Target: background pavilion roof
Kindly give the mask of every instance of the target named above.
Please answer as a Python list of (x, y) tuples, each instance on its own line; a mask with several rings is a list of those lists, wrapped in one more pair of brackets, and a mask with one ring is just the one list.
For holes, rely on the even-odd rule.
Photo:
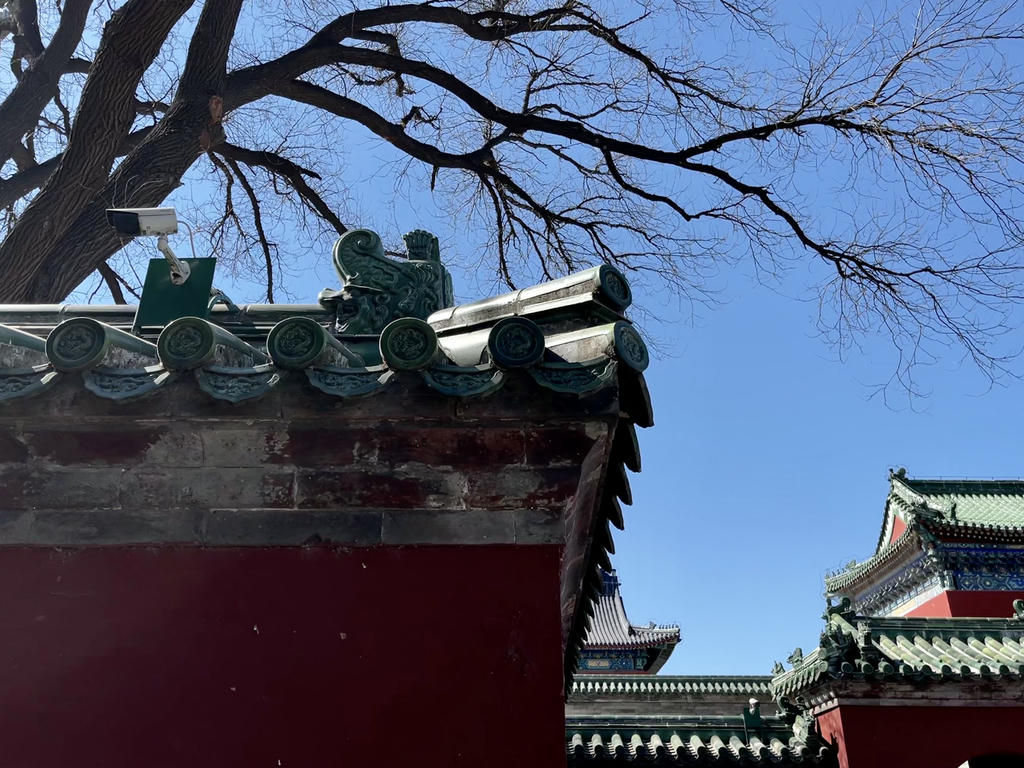
[[(875, 553), (869, 559), (852, 563), (842, 571), (825, 577), (827, 592), (834, 594), (864, 579), (917, 540), (920, 535), (964, 538), (970, 540), (999, 541), (1024, 541), (1024, 480), (915, 479), (907, 477), (904, 469), (890, 473), (890, 488)], [(897, 519), (907, 527), (897, 536), (893, 536)]]
[(773, 678), (771, 686), (775, 695), (792, 698), (806, 689), (828, 681), (912, 681), (918, 684), (946, 681), (1008, 681), (1019, 685), (1024, 679), (1024, 619), (1019, 611), (1017, 617), (1009, 619), (983, 618), (858, 617), (849, 611), (849, 600), (826, 611), (826, 625), (817, 648), (808, 654), (794, 653), (791, 669), (782, 671)]
[(1024, 528), (1024, 480), (946, 480), (912, 479), (898, 473), (892, 476), (891, 495), (905, 514), (923, 514), (957, 526), (972, 526)]
[(584, 637), (584, 649), (618, 649), (649, 648), (668, 646), (665, 659), (680, 639), (679, 625), (657, 625), (640, 626), (631, 624), (627, 616), (620, 590), (620, 583), (614, 570), (608, 571), (602, 570), (602, 589), (595, 605), (595, 610), (591, 626)]

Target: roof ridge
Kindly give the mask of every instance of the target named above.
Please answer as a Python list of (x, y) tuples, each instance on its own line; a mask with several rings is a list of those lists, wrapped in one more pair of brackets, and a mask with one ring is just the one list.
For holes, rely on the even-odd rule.
[(609, 674), (577, 675), (569, 691), (573, 695), (611, 694), (622, 695), (660, 695), (675, 696), (694, 693), (770, 693), (771, 676), (677, 676)]
[(791, 669), (778, 672), (770, 684), (774, 695), (789, 697), (829, 679), (861, 681), (910, 679), (925, 683), (946, 680), (1022, 680), (1024, 674), (1024, 604), (1013, 604), (1018, 616), (1011, 618), (970, 617), (935, 618), (919, 617), (872, 617), (853, 614), (847, 599), (838, 606), (829, 606), (825, 613), (826, 623), (817, 647), (810, 653), (795, 660)]
[(931, 477), (918, 477), (912, 478), (904, 476), (900, 478), (906, 483), (952, 483), (975, 484), (1019, 484), (1024, 486), (1024, 477), (986, 477), (982, 478), (962, 477), (945, 477), (941, 476)]
[[(849, 586), (902, 550), (911, 539), (910, 532), (913, 528), (926, 538), (940, 532), (953, 533), (970, 533), (982, 539), (995, 533), (995, 539), (1005, 541), (1007, 536), (1024, 537), (1024, 480), (992, 479), (953, 479), (909, 478), (904, 468), (889, 471), (890, 488), (886, 499), (882, 522), (874, 552), (866, 559), (852, 561), (842, 570), (825, 574), (826, 590), (832, 592)], [(907, 526), (896, 538), (892, 537), (897, 518)]]

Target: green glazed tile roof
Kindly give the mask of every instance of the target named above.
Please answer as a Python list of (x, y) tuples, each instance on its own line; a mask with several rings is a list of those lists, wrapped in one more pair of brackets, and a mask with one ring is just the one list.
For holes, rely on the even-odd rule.
[(771, 676), (699, 676), (643, 675), (577, 675), (571, 688), (571, 696), (602, 696), (606, 695), (648, 697), (671, 697), (716, 694), (752, 696), (756, 698), (770, 695)]
[(852, 615), (845, 600), (843, 605), (828, 610), (826, 625), (816, 649), (795, 661), (793, 667), (778, 674), (773, 678), (771, 686), (775, 695), (791, 697), (804, 689), (826, 680), (904, 680), (925, 683), (947, 680), (1004, 680), (1019, 683), (1024, 680), (1024, 619), (868, 617)]
[(893, 476), (892, 491), (912, 509), (922, 501), (929, 512), (952, 524), (971, 526), (982, 526), (1024, 528), (1024, 480), (929, 480), (908, 478), (897, 474)]
[[(624, 314), (632, 299), (626, 278), (607, 264), (496, 297), (430, 312), (408, 313), (379, 328), (352, 325), (378, 320), (366, 303), (352, 316), (350, 291), (378, 290), (349, 284), (343, 266), (351, 255), (339, 241), (335, 261), (347, 290), (324, 292), (316, 305), (237, 305), (219, 302), (202, 318), (181, 317), (164, 326), (136, 325), (135, 307), (79, 305), (0, 305), (0, 408), (58, 387), (81, 387), (92, 395), (118, 403), (137, 398), (176, 397), (167, 392), (195, 387), (225, 407), (258, 399), (277, 389), (307, 383), (325, 403), (381, 395), (406, 387), (423, 388), (453, 399), (494, 396), (509, 382), (515, 380), (574, 399), (617, 388), (621, 415), (605, 470), (610, 480), (595, 503), (591, 543), (585, 557), (567, 567), (569, 588), (581, 594), (568, 621), (563, 679), (570, 684), (585, 634), (590, 628), (601, 586), (600, 566), (608, 570), (614, 546), (610, 526), (624, 527), (620, 503), (632, 503), (625, 468), (640, 470), (635, 429), (653, 426), (653, 411), (643, 371), (650, 362), (645, 343)], [(383, 276), (405, 270), (406, 261), (386, 259), (376, 233), (355, 229), (341, 239), (371, 237)]]
[[(890, 473), (890, 490), (886, 503), (884, 518), (875, 553), (869, 558), (852, 564), (842, 571), (826, 577), (826, 587), (829, 593), (835, 594), (862, 579), (917, 541), (918, 535), (951, 535), (978, 540), (1024, 540), (1024, 480), (915, 479), (907, 477), (904, 469)], [(897, 517), (908, 526), (896, 540), (889, 540)]]
[(598, 766), (624, 763), (659, 766), (771, 765), (780, 766), (802, 765), (837, 766), (835, 751), (815, 736), (809, 735), (806, 741), (798, 740), (780, 718), (769, 718), (758, 734), (744, 731), (743, 717), (673, 717), (659, 716), (651, 718), (621, 718), (602, 721), (598, 718), (569, 718), (566, 724), (568, 766)]

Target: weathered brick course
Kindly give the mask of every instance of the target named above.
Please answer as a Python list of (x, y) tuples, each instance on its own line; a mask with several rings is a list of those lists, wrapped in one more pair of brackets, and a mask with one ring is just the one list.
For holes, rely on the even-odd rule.
[(204, 512), (196, 509), (178, 510), (137, 510), (127, 509), (105, 510), (86, 509), (76, 510), (59, 509), (55, 510), (37, 510), (32, 513), (32, 524), (20, 543), (45, 545), (61, 539), (73, 539), (77, 545), (145, 544), (156, 541), (168, 543), (200, 543), (203, 535)]
[(599, 480), (609, 432), (618, 412), (606, 396), (578, 399), (540, 391), (527, 378), (511, 382), (499, 398), (459, 400), (403, 383), (375, 397), (341, 401), (316, 392), (300, 377), (293, 377), (259, 401), (234, 406), (208, 398), (187, 381), (172, 382), (158, 392), (135, 401), (113, 403), (83, 392), (68, 376), (43, 396), (19, 403), (19, 409), (0, 409), (0, 543), (75, 545), (125, 543), (298, 546), (318, 543), (363, 546), (450, 543), (576, 544), (586, 538), (588, 523), (573, 522), (579, 490)]
[(26, 446), (19, 436), (7, 430), (0, 430), (0, 464), (11, 463), (21, 463), (27, 460), (28, 456), (28, 450)]
[(303, 510), (249, 509), (217, 509), (210, 512), (206, 521), (203, 542), (210, 545), (251, 545), (296, 546), (337, 543), (349, 546), (373, 546), (381, 544), (382, 512), (355, 509)]
[(466, 496), (466, 505), (471, 508), (562, 508), (573, 499), (579, 480), (578, 469), (570, 467), (530, 467), (526, 468), (507, 468), (499, 472), (474, 473), (470, 475)]
[(525, 460), (527, 464), (535, 466), (579, 466), (593, 445), (596, 438), (606, 432), (604, 425), (570, 424), (551, 428), (533, 429), (526, 431), (524, 436)]
[(289, 508), (294, 506), (292, 471), (286, 469), (253, 467), (237, 468), (165, 468), (139, 467), (125, 471), (121, 486), (121, 505), (129, 508), (156, 509), (168, 507), (282, 507)]
[(117, 468), (80, 468), (48, 467), (33, 464), (7, 468), (0, 470), (0, 509), (63, 508), (67, 509), (116, 508), (119, 504), (119, 482), (121, 470)]
[(160, 439), (167, 430), (166, 426), (156, 427), (111, 428), (108, 424), (103, 428), (79, 429), (75, 428), (32, 430), (24, 433), (24, 438), (34, 457), (66, 465), (91, 464), (120, 464), (138, 463), (145, 460), (148, 452)]
[(513, 514), (507, 510), (446, 510), (440, 511), (403, 510), (385, 512), (383, 518), (383, 543), (387, 545), (420, 544), (515, 544), (515, 528)]

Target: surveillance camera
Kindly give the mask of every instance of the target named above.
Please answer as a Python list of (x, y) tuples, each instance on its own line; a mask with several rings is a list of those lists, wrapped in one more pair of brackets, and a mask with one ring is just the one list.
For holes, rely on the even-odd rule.
[(178, 233), (178, 223), (175, 208), (113, 208), (106, 210), (107, 221), (119, 234), (128, 236), (143, 235), (159, 236)]
[[(177, 234), (178, 224), (175, 208), (114, 208), (106, 210), (107, 220), (119, 234), (129, 236), (143, 235), (158, 236), (157, 249), (163, 254), (169, 265), (170, 278), (173, 285), (183, 285), (187, 280), (191, 271), (188, 263), (178, 259), (168, 243), (167, 234)], [(191, 227), (189, 230), (191, 240)]]

